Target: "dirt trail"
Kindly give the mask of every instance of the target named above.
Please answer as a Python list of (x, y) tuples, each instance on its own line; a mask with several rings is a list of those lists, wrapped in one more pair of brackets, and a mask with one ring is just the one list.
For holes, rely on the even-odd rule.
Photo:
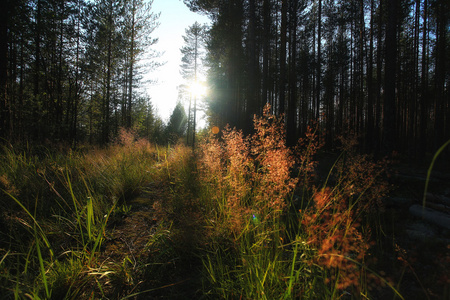
[(130, 274), (121, 274), (121, 282), (104, 282), (111, 294), (120, 294), (124, 296), (137, 293), (132, 299), (196, 299), (201, 288), (200, 268), (201, 262), (195, 253), (196, 249), (197, 237), (194, 228), (197, 224), (186, 220), (194, 220), (191, 214), (192, 210), (184, 208), (186, 216), (173, 221), (173, 211), (167, 211), (172, 205), (174, 195), (169, 187), (162, 183), (150, 184), (139, 196), (125, 204), (130, 210), (118, 218), (112, 219), (108, 227), (107, 240), (103, 243), (104, 250), (101, 258), (105, 263), (110, 262), (125, 266), (121, 272), (129, 272)]

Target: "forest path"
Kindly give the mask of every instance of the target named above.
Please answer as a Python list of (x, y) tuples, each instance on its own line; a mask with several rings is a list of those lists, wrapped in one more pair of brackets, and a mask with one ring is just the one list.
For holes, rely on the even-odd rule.
[[(173, 206), (175, 194), (169, 185), (163, 182), (149, 184), (139, 196), (125, 203), (126, 212), (118, 219), (113, 219), (108, 227), (107, 240), (103, 243), (104, 250), (101, 258), (106, 262), (111, 261), (124, 267), (120, 272), (130, 273), (121, 276), (122, 280), (129, 278), (130, 282), (108, 283), (111, 294), (121, 294), (125, 296), (137, 294), (130, 299), (195, 299), (199, 298), (201, 287), (201, 263), (196, 245), (199, 239), (197, 225), (194, 220), (193, 209), (187, 207), (179, 208), (185, 213), (182, 218), (176, 216)], [(116, 289), (121, 287), (122, 291)]]

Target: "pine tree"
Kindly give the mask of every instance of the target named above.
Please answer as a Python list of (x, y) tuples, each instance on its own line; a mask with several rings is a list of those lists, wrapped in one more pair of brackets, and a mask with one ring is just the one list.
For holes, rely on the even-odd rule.
[[(204, 46), (206, 27), (196, 22), (194, 24), (185, 30), (185, 34), (183, 37), (185, 45), (180, 50), (182, 54), (181, 74), (183, 78), (187, 83), (187, 86), (193, 86), (198, 83), (198, 78), (203, 69), (202, 62), (204, 58)], [(196, 116), (197, 108), (197, 96), (192, 94), (188, 89), (183, 89), (181, 90), (188, 93), (185, 96), (189, 97), (189, 103), (187, 125), (187, 144), (192, 144), (193, 148), (195, 144)], [(192, 96), (194, 98), (193, 109), (192, 106)]]
[[(125, 76), (126, 80), (125, 85), (126, 101), (122, 107), (122, 112), (125, 116), (125, 126), (129, 128), (133, 126), (132, 117), (132, 107), (134, 103), (133, 99), (137, 96), (133, 93), (133, 87), (138, 86), (141, 78), (139, 73), (143, 66), (141, 62), (144, 58), (143, 56), (150, 47), (158, 42), (158, 39), (152, 38), (152, 34), (159, 24), (157, 21), (160, 14), (156, 14), (151, 11), (152, 7), (153, 1), (145, 2), (142, 0), (127, 0), (125, 6), (126, 10), (125, 19), (125, 47), (127, 50), (125, 54), (126, 66)], [(152, 52), (147, 58), (154, 59), (158, 55)], [(146, 71), (151, 71), (148, 67), (152, 69), (159, 65), (155, 64), (146, 67)]]
[(184, 107), (180, 102), (178, 102), (171, 115), (165, 131), (165, 135), (167, 138), (169, 143), (177, 143), (179, 139), (183, 137), (186, 133), (187, 119)]

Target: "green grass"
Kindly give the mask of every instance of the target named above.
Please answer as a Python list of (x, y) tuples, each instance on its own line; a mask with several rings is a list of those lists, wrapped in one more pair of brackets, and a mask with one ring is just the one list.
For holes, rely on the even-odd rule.
[(128, 144), (118, 143), (106, 149), (93, 149), (84, 153), (69, 152), (65, 155), (45, 151), (38, 156), (29, 149), (18, 151), (11, 147), (4, 147), (0, 158), (2, 162), (0, 169), (1, 207), (0, 222), (6, 225), (0, 236), (0, 253), (2, 257), (0, 265), (0, 298), (5, 299), (18, 299), (30, 297), (34, 299), (74, 299), (103, 294), (101, 280), (106, 277), (117, 276), (117, 266), (100, 261), (102, 244), (107, 237), (107, 226), (109, 219), (113, 219), (118, 214), (129, 211), (125, 202), (138, 194), (145, 185), (159, 176), (149, 172), (156, 161), (156, 148), (144, 141), (132, 141)]
[[(384, 179), (385, 164), (373, 162), (369, 156), (358, 154), (351, 145), (354, 141), (344, 141), (342, 152), (323, 179), (315, 178), (315, 156), (321, 145), (317, 130), (311, 129), (295, 151), (285, 147), (282, 120), (267, 114), (255, 119), (255, 135), (248, 137), (232, 129), (225, 130), (221, 139), (211, 136), (201, 143), (196, 153), (184, 146), (158, 147), (134, 138), (130, 132), (123, 131), (118, 142), (104, 149), (93, 149), (63, 154), (42, 150), (38, 156), (30, 150), (19, 151), (11, 147), (2, 149), (0, 171), (1, 205), (0, 224), (5, 225), (0, 233), (0, 299), (145, 299), (150, 297), (172, 299), (370, 299), (381, 289), (395, 299), (404, 299), (395, 287), (400, 284), (376, 272), (372, 257), (374, 240), (379, 239), (375, 232), (381, 232), (379, 199), (389, 192)], [(133, 227), (147, 228), (148, 232), (134, 232)], [(123, 242), (129, 233), (136, 234), (136, 238)], [(112, 235), (116, 228), (123, 231), (122, 235)], [(136, 240), (142, 235), (144, 240)]]

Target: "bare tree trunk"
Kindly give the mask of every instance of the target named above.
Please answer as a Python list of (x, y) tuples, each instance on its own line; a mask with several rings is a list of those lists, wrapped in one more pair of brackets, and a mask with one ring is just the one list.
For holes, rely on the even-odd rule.
[(80, 98), (79, 75), (80, 71), (79, 68), (80, 46), (81, 30), (80, 26), (81, 10), (80, 0), (78, 0), (77, 3), (78, 14), (77, 21), (77, 31), (76, 54), (76, 63), (75, 86), (75, 90), (73, 110), (72, 114), (71, 131), (72, 144), (74, 148), (77, 143), (77, 130), (78, 114), (79, 96)]
[[(416, 0), (415, 7), (414, 29), (413, 58), (414, 69), (413, 80), (413, 92), (411, 104), (410, 104), (412, 112), (410, 113), (410, 117), (408, 121), (410, 125), (411, 137), (412, 142), (416, 145), (420, 144), (419, 137), (420, 119), (418, 114), (419, 98), (420, 100), (418, 93), (420, 89), (419, 78), (419, 59), (420, 45), (419, 41), (420, 29), (420, 8), (421, 0)], [(419, 147), (415, 146), (414, 149), (414, 155), (417, 156)]]
[(109, 4), (108, 25), (108, 29), (107, 62), (106, 87), (106, 93), (104, 101), (103, 112), (103, 126), (102, 139), (104, 144), (109, 143), (110, 123), (110, 111), (111, 89), (111, 80), (112, 58), (112, 32), (113, 28), (112, 19), (113, 18), (112, 13), (112, 4), (111, 0), (110, 0)]
[(322, 0), (319, 0), (318, 15), (318, 21), (317, 28), (318, 26), (317, 41), (317, 71), (316, 78), (317, 76), (316, 83), (316, 120), (318, 121), (320, 117), (320, 114), (321, 88), (321, 44), (322, 12)]
[(297, 124), (296, 126), (297, 104), (297, 80), (296, 76), (297, 54), (297, 14), (298, 4), (297, 0), (294, 0), (292, 4), (291, 16), (289, 24), (290, 28), (290, 49), (289, 90), (290, 88), (289, 97), (287, 117), (287, 145), (294, 146), (296, 141), (296, 132)]
[(424, 0), (423, 19), (422, 49), (421, 76), (421, 81), (420, 116), (420, 141), (419, 158), (424, 158), (426, 153), (428, 141), (427, 142), (428, 112), (428, 63), (427, 40), (428, 6), (428, 1)]
[[(197, 81), (198, 56), (199, 38), (198, 34), (195, 35), (194, 48), (194, 80), (195, 84), (198, 84)], [(197, 95), (194, 95), (194, 99), (193, 118), (193, 123), (192, 142), (192, 148), (195, 149), (196, 128), (196, 109), (197, 109), (196, 105), (197, 99)]]
[(270, 27), (271, 22), (270, 13), (270, 0), (264, 0), (263, 5), (263, 29), (264, 27), (263, 34), (263, 70), (262, 97), (263, 105), (269, 101), (268, 88), (269, 90), (269, 74), (270, 72), (269, 67), (270, 45)]
[(282, 0), (281, 17), (281, 35), (280, 40), (281, 38), (280, 53), (280, 80), (279, 87), (280, 85), (279, 100), (279, 113), (285, 113), (285, 97), (286, 75), (286, 55), (287, 33), (287, 0)]
[(132, 123), (132, 109), (133, 87), (134, 68), (135, 56), (135, 26), (136, 4), (136, 0), (132, 0), (132, 10), (131, 15), (132, 13), (131, 34), (131, 42), (129, 51), (130, 57), (130, 61), (128, 81), (128, 99), (126, 117), (126, 127), (131, 129)]
[(7, 86), (7, 63), (8, 59), (7, 55), (8, 49), (7, 25), (8, 15), (8, 4), (9, 0), (3, 0), (0, 4), (0, 120), (0, 138), (8, 138), (9, 134), (9, 124), (11, 115), (10, 108), (8, 101)]
[(360, 0), (359, 7), (360, 11), (359, 12), (359, 35), (358, 72), (358, 78), (359, 82), (358, 93), (357, 92), (358, 98), (357, 109), (356, 114), (357, 130), (358, 134), (364, 132), (363, 111), (365, 94), (364, 91), (364, 62), (365, 44), (364, 40), (365, 36), (365, 32), (364, 9), (364, 0)]
[(373, 35), (374, 23), (374, 0), (371, 0), (370, 13), (370, 28), (369, 55), (367, 65), (367, 82), (368, 96), (367, 119), (367, 131), (366, 144), (369, 151), (372, 151), (374, 144), (374, 100), (373, 75), (373, 49), (374, 39)]
[(378, 25), (377, 44), (377, 55), (376, 60), (377, 68), (377, 72), (376, 79), (377, 77), (376, 96), (375, 127), (376, 143), (376, 147), (375, 149), (377, 153), (380, 149), (381, 139), (382, 139), (381, 134), (381, 117), (382, 113), (381, 102), (381, 87), (382, 79), (381, 81), (382, 73), (382, 58), (383, 46), (382, 39), (383, 13), (383, 0), (380, 0), (378, 8), (379, 12), (378, 20), (377, 21)]
[(396, 90), (397, 54), (397, 19), (399, 4), (400, 0), (392, 0), (388, 2), (388, 20), (386, 32), (386, 51), (385, 74), (385, 92), (383, 120), (383, 131), (384, 135), (383, 140), (383, 153), (389, 154), (396, 149)]
[(189, 99), (188, 117), (187, 127), (186, 142), (187, 145), (189, 145), (191, 134), (190, 136), (191, 126), (191, 109), (192, 95), (190, 92)]
[(35, 30), (35, 46), (34, 50), (35, 54), (34, 69), (34, 86), (33, 93), (35, 105), (35, 109), (33, 109), (32, 116), (32, 122), (38, 125), (33, 128), (31, 135), (36, 139), (42, 138), (41, 129), (42, 126), (39, 124), (40, 110), (39, 112), (36, 105), (39, 101), (43, 101), (39, 97), (40, 91), (40, 87), (39, 83), (40, 79), (41, 51), (40, 46), (41, 48), (41, 0), (37, 0), (37, 6)]
[(259, 71), (258, 64), (259, 54), (256, 47), (256, 21), (256, 7), (255, 0), (249, 0), (249, 9), (248, 13), (249, 17), (248, 34), (248, 83), (247, 106), (247, 114), (245, 128), (247, 132), (251, 132), (253, 125), (253, 115), (257, 113), (260, 105), (259, 92)]
[(438, 0), (436, 4), (437, 6), (436, 31), (436, 54), (435, 63), (436, 67), (435, 72), (435, 110), (436, 114), (435, 133), (435, 149), (439, 148), (444, 143), (447, 141), (448, 137), (445, 133), (446, 126), (446, 122), (449, 122), (448, 117), (445, 116), (445, 113), (448, 109), (449, 101), (448, 97), (445, 97), (445, 79), (447, 72), (446, 54), (448, 31), (448, 23), (449, 6), (446, 1)]
[(63, 82), (62, 84), (63, 78), (63, 60), (64, 42), (63, 38), (64, 34), (64, 17), (65, 1), (61, 0), (60, 5), (60, 14), (59, 31), (60, 29), (59, 36), (59, 47), (58, 60), (57, 83), (57, 92), (55, 112), (55, 120), (56, 122), (54, 132), (58, 138), (67, 138), (66, 133), (64, 129), (59, 125), (63, 123), (63, 116), (64, 112), (63, 107)]

